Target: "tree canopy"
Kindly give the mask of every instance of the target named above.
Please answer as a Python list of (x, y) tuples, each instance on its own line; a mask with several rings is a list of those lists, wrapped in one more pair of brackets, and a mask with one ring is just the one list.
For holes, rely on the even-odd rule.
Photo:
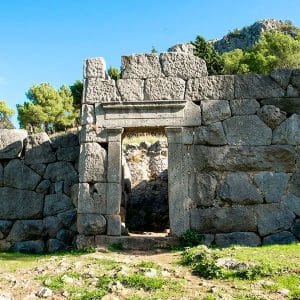
[(10, 119), (10, 117), (14, 115), (15, 113), (15, 111), (9, 107), (5, 101), (4, 100), (0, 100), (0, 129), (10, 129), (14, 128), (14, 127)]
[(74, 126), (76, 122), (76, 118), (78, 114), (78, 110), (74, 106), (74, 99), (71, 90), (68, 86), (64, 85), (57, 90), (48, 83), (43, 83), (39, 85), (33, 85), (26, 94), (28, 101), (25, 101), (23, 105), (17, 105), (19, 123), (21, 128), (31, 128), (35, 131), (45, 131), (48, 133), (65, 129)]

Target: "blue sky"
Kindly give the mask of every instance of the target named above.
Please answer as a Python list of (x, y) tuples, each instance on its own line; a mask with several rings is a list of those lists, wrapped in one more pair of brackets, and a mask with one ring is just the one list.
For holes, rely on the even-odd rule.
[(0, 99), (5, 99), (13, 109), (17, 103), (22, 104), (26, 99), (25, 93), (31, 85), (47, 81), (57, 87), (63, 84), (71, 84), (82, 77), (82, 70), (83, 60), (88, 57), (103, 56), (107, 62), (107, 66), (120, 66), (120, 59), (121, 55), (134, 53), (149, 52), (153, 46), (159, 51), (164, 51), (174, 44), (192, 40), (199, 34), (208, 39), (220, 38), (231, 30), (252, 24), (256, 20), (266, 18), (274, 18), (293, 21), (295, 25), (300, 26), (300, 0), (181, 0), (47, 0), (1, 0), (0, 5)]

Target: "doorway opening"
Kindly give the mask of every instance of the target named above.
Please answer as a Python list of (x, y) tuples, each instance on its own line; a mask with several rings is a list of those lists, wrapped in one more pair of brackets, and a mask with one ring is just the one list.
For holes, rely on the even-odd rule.
[(170, 226), (169, 217), (168, 190), (168, 149), (167, 138), (163, 128), (150, 128), (146, 130), (137, 130), (136, 128), (132, 130), (126, 129), (123, 134), (122, 143), (123, 191), (121, 207), (121, 216), (126, 228), (130, 235), (135, 234), (144, 234), (149, 235), (164, 236), (168, 235)]

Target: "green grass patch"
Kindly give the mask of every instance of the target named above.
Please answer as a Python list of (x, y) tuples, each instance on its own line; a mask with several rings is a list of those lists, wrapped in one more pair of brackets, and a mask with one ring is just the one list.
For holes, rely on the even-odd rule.
[(151, 268), (153, 269), (160, 270), (161, 268), (157, 263), (150, 261), (143, 261), (135, 265), (136, 267), (143, 268), (151, 269)]
[(122, 264), (111, 259), (107, 259), (103, 258), (104, 259), (98, 259), (92, 260), (103, 269), (107, 271), (113, 270), (114, 269), (120, 266)]

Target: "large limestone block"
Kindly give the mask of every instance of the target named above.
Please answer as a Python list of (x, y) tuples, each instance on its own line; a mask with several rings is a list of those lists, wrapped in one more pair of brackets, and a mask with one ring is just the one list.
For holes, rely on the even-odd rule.
[(255, 207), (255, 213), (257, 217), (258, 232), (261, 236), (265, 236), (269, 234), (288, 229), (290, 228), (295, 217), (294, 213), (292, 212), (284, 205), (276, 203), (266, 204), (259, 205)]
[(85, 86), (84, 103), (93, 104), (99, 102), (106, 102), (117, 101), (121, 98), (117, 95), (117, 90), (115, 82), (115, 80), (106, 80), (95, 78), (90, 78), (85, 80)]
[(298, 242), (294, 235), (291, 232), (287, 231), (283, 231), (281, 232), (272, 234), (268, 236), (263, 239), (263, 245), (267, 245), (276, 244), (276, 245), (281, 244), (289, 244), (296, 243)]
[(161, 69), (161, 65), (159, 59), (159, 54), (153, 53), (149, 54), (138, 54), (127, 56), (122, 56), (121, 62), (122, 66), (122, 78), (125, 79), (131, 78), (134, 79), (143, 79), (163, 76)]
[(273, 105), (264, 105), (263, 107), (258, 110), (257, 114), (262, 121), (269, 127), (273, 129), (277, 127), (280, 124), (286, 119), (286, 113), (281, 111), (280, 108), (277, 107)]
[(260, 172), (254, 176), (254, 180), (257, 185), (259, 189), (262, 193), (266, 202), (271, 203), (280, 202), (282, 198), (286, 191), (287, 185), (289, 179), (289, 175), (285, 173), (281, 172), (277, 173), (271, 172)]
[(13, 222), (12, 221), (4, 220), (0, 220), (0, 232), (5, 235), (7, 235), (9, 232), (13, 224)]
[(83, 104), (81, 107), (81, 125), (94, 124), (95, 124), (96, 121), (95, 116), (95, 110), (93, 105), (91, 105)]
[(62, 161), (77, 162), (80, 154), (80, 148), (79, 146), (75, 146), (73, 147), (63, 148), (59, 148), (56, 153), (57, 157), (58, 160)]
[(300, 219), (297, 219), (294, 223), (292, 227), (291, 226), (291, 231), (300, 241)]
[(218, 76), (211, 76), (199, 78), (189, 79), (187, 82), (187, 87), (185, 97), (186, 100), (194, 100), (192, 101), (199, 100), (207, 99), (218, 100), (229, 100), (234, 98), (234, 76), (228, 75), (220, 75)]
[(4, 184), (5, 186), (14, 187), (20, 189), (30, 190), (34, 190), (38, 184), (41, 180), (41, 176), (39, 175), (30, 168), (25, 165), (22, 160), (17, 159), (15, 159), (10, 161), (4, 170)]
[(43, 201), (44, 195), (30, 191), (14, 189), (14, 188), (5, 187), (0, 189), (0, 219), (14, 220), (15, 219), (34, 219), (42, 216), (43, 208)]
[(286, 98), (273, 98), (263, 99), (261, 102), (262, 105), (271, 105), (275, 106), (288, 113), (299, 113), (300, 111), (300, 97), (294, 98), (288, 98), (284, 97)]
[(106, 68), (106, 64), (104, 58), (100, 57), (96, 57), (94, 58), (90, 58), (85, 60), (84, 71), (84, 78), (100, 78), (105, 79), (106, 77), (106, 72), (105, 74)]
[(298, 197), (300, 197), (300, 172), (298, 169), (297, 171), (291, 178), (290, 184), (289, 191), (290, 192), (297, 196)]
[(257, 115), (253, 115), (245, 116), (235, 116), (231, 118), (224, 121), (223, 124), (227, 139), (228, 144), (235, 145), (270, 145), (272, 138), (272, 130), (263, 122), (261, 120)]
[(78, 174), (72, 164), (68, 162), (60, 161), (61, 162), (57, 162), (49, 164), (46, 169), (44, 176), (45, 179), (48, 179), (53, 182), (64, 181), (68, 183), (69, 184), (74, 184), (78, 182)]
[(1, 163), (0, 164), (0, 188), (3, 184), (4, 178), (4, 169)]
[(50, 216), (43, 219), (43, 224), (45, 231), (45, 235), (46, 235), (52, 238), (55, 237), (58, 231), (63, 228), (63, 224), (59, 219), (58, 217), (54, 216)]
[(221, 122), (217, 122), (206, 126), (195, 127), (194, 139), (194, 143), (196, 144), (200, 144), (205, 145), (205, 144), (210, 145), (223, 145), (227, 144), (227, 140), (225, 134), (222, 123)]
[(258, 99), (276, 97), (283, 97), (285, 94), (285, 90), (268, 75), (262, 75), (253, 74), (249, 75), (235, 75), (235, 98), (253, 98)]
[(52, 148), (50, 140), (48, 136), (45, 132), (41, 132), (43, 133), (39, 133), (32, 135), (28, 136), (26, 140), (25, 153), (25, 163), (28, 164), (33, 164), (50, 163), (56, 161), (56, 158), (55, 153)]
[(24, 140), (27, 138), (27, 131), (25, 130), (9, 129), (0, 129), (0, 159), (10, 159), (19, 157), (22, 151), (23, 147)]
[(288, 195), (283, 198), (283, 204), (287, 206), (296, 216), (300, 217), (300, 197), (298, 197), (294, 195), (291, 193), (288, 194)]
[(224, 120), (230, 117), (231, 117), (231, 112), (229, 104), (229, 102), (224, 100), (203, 100), (202, 102), (201, 100), (202, 116), (202, 120), (205, 125), (208, 125), (212, 123)]
[(66, 148), (70, 147), (79, 146), (79, 139), (78, 134), (70, 133), (65, 133), (67, 134), (58, 135), (52, 138), (51, 139), (51, 146), (56, 149), (61, 148)]
[(291, 84), (294, 86), (300, 91), (300, 69), (296, 69), (294, 70), (293, 71), (291, 77)]
[(235, 232), (231, 233), (221, 234), (216, 234), (215, 241), (216, 245), (220, 247), (227, 247), (235, 245), (240, 245), (244, 246), (253, 247), (257, 246), (261, 244), (261, 241), (258, 235), (252, 232)]
[(250, 115), (255, 114), (260, 107), (260, 106), (259, 102), (254, 99), (234, 99), (230, 101), (231, 110), (233, 115)]
[(270, 73), (270, 77), (278, 83), (282, 88), (286, 89), (290, 81), (291, 73), (292, 75), (292, 70), (288, 69), (275, 69)]
[(167, 77), (169, 78), (151, 78), (146, 80), (145, 83), (145, 100), (183, 100), (184, 98), (185, 86), (185, 81), (179, 78), (171, 77)]
[(222, 199), (233, 203), (246, 205), (247, 204), (263, 203), (263, 199), (255, 186), (252, 182), (248, 174), (240, 172), (233, 172), (227, 174), (224, 181), (220, 187), (219, 194)]
[(112, 236), (121, 236), (121, 216), (119, 215), (107, 215), (106, 217), (105, 215), (107, 222), (107, 235)]
[(117, 87), (121, 97), (122, 101), (136, 101), (140, 100), (140, 101), (144, 99), (144, 80), (138, 79), (120, 79), (118, 80), (117, 81)]
[(93, 213), (106, 214), (107, 208), (107, 199), (106, 195), (107, 191), (107, 184), (105, 183), (98, 183), (94, 184), (84, 183), (80, 183), (79, 186), (79, 194), (78, 209), (78, 213)]
[(104, 234), (106, 231), (106, 220), (103, 215), (95, 214), (78, 214), (77, 221), (77, 226), (79, 234), (89, 235), (93, 235)]
[(97, 182), (106, 182), (107, 166), (107, 154), (105, 149), (101, 147), (98, 143), (86, 143), (81, 146), (79, 166), (79, 176), (80, 182), (88, 182), (92, 183)]
[(72, 199), (67, 196), (61, 193), (57, 194), (53, 194), (47, 195), (45, 196), (44, 209), (44, 215), (47, 216), (52, 216), (66, 211), (73, 208)]
[(300, 143), (300, 115), (296, 114), (293, 114), (293, 115), (282, 123), (274, 130), (272, 143), (275, 144), (284, 144), (299, 145)]
[(202, 209), (191, 209), (190, 216), (191, 228), (195, 229), (201, 233), (220, 233), (225, 232), (246, 231), (256, 231), (257, 225), (256, 218), (251, 207), (246, 207), (241, 206), (237, 207), (212, 208)]
[(40, 240), (33, 240), (29, 241), (24, 241), (16, 242), (13, 247), (12, 250), (16, 252), (27, 253), (40, 254), (44, 252), (45, 248), (44, 241)]
[(232, 170), (239, 171), (265, 171), (288, 172), (292, 173), (295, 169), (296, 153), (294, 147), (290, 146), (277, 145), (265, 146), (236, 146), (210, 147), (198, 145), (195, 145), (193, 149), (193, 165), (196, 170), (201, 170), (232, 171)]
[(8, 241), (12, 241), (12, 242), (28, 240), (41, 238), (44, 234), (44, 225), (42, 220), (19, 220), (14, 223), (14, 224), (7, 238)]
[(160, 58), (162, 66), (162, 70), (165, 76), (176, 77), (181, 78), (185, 80), (192, 78), (206, 76), (208, 75), (205, 61), (202, 59), (192, 54), (189, 54), (177, 52), (168, 52), (160, 54)]

